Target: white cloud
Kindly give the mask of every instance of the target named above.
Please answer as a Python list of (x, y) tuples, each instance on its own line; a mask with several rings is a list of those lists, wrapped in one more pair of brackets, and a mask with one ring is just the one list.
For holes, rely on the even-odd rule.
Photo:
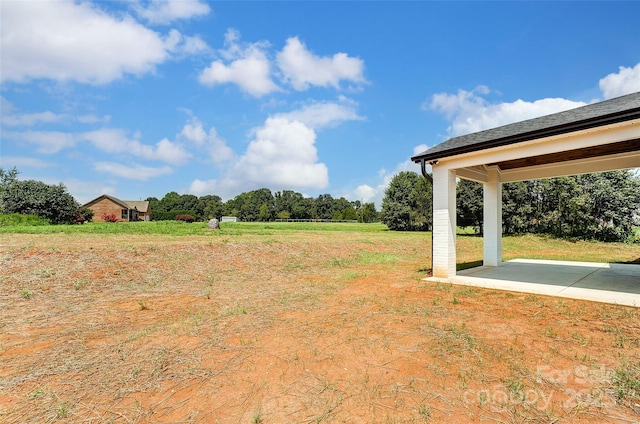
[[(240, 192), (266, 187), (275, 190), (293, 189), (297, 190), (326, 188), (329, 183), (329, 175), (327, 166), (320, 162), (316, 146), (316, 130), (341, 123), (345, 121), (362, 119), (355, 110), (356, 103), (344, 98), (340, 98), (340, 103), (321, 102), (311, 104), (294, 111), (274, 115), (266, 119), (263, 125), (253, 131), (253, 138), (244, 153), (229, 165), (227, 172), (217, 179), (194, 179), (188, 191), (198, 196), (215, 193), (223, 197), (229, 197)], [(213, 129), (207, 134), (198, 119), (191, 119), (180, 134), (194, 143), (203, 143), (217, 136)]]
[(96, 171), (113, 175), (122, 178), (145, 181), (151, 178), (163, 175), (169, 174), (173, 171), (169, 166), (159, 167), (148, 167), (137, 164), (131, 165), (124, 165), (112, 162), (108, 162), (96, 162), (94, 165)]
[(143, 26), (127, 15), (116, 17), (108, 14), (91, 2), (57, 1), (7, 1), (2, 4), (0, 39), (2, 47), (2, 61), (0, 67), (2, 81), (26, 82), (32, 79), (44, 78), (59, 81), (75, 81), (94, 84), (105, 84), (129, 74), (140, 75), (153, 71), (157, 65), (167, 61), (172, 52), (184, 53), (193, 47), (194, 40), (182, 37), (175, 30), (165, 39), (159, 34)]
[(184, 36), (179, 31), (172, 29), (164, 40), (167, 51), (179, 54), (183, 56), (193, 55), (208, 51), (210, 50), (207, 44), (198, 36)]
[(54, 163), (44, 161), (40, 159), (31, 157), (22, 157), (8, 156), (2, 155), (0, 158), (0, 166), (8, 168), (16, 167), (20, 169), (23, 168), (44, 168), (54, 166)]
[(363, 203), (368, 203), (375, 200), (378, 193), (377, 189), (368, 185), (364, 184), (359, 186), (356, 188), (352, 197), (355, 197), (356, 200), (360, 200)]
[(328, 184), (328, 171), (326, 165), (318, 162), (317, 150), (315, 146), (316, 134), (314, 130), (299, 122), (280, 118), (268, 118), (263, 126), (256, 133), (256, 137), (249, 145), (246, 152), (235, 166), (236, 175), (252, 183), (275, 187), (290, 188), (325, 188)]
[(168, 24), (175, 20), (182, 19), (189, 19), (194, 17), (207, 15), (210, 11), (210, 7), (205, 3), (198, 0), (151, 0), (145, 5), (139, 4), (134, 7), (139, 16), (153, 24)]
[(205, 180), (195, 179), (191, 184), (188, 190), (187, 190), (189, 194), (193, 194), (199, 197), (204, 195), (208, 195), (214, 193), (221, 196), (224, 200), (225, 199), (232, 194), (226, 193), (222, 193), (220, 190), (219, 183), (217, 179)]
[(272, 117), (267, 119), (264, 125), (255, 131), (255, 138), (250, 143), (246, 151), (220, 179), (203, 180), (197, 179), (192, 182), (188, 192), (198, 195), (215, 193), (225, 197), (244, 191), (265, 187), (277, 190), (285, 189), (324, 188), (328, 187), (328, 170), (325, 164), (318, 162), (317, 150), (315, 146), (316, 132), (299, 121), (293, 121), (280, 117)]
[(621, 66), (618, 73), (612, 73), (603, 78), (599, 82), (599, 86), (603, 94), (605, 99), (613, 98), (640, 91), (640, 62), (632, 68)]
[(347, 121), (360, 120), (366, 119), (357, 114), (356, 109), (357, 104), (345, 98), (341, 98), (341, 103), (327, 102), (319, 102), (313, 103), (295, 111), (275, 115), (275, 117), (279, 117), (294, 121), (298, 121), (306, 125), (311, 128), (318, 129), (335, 126)]
[(0, 121), (4, 126), (23, 127), (31, 127), (40, 124), (48, 124), (73, 121), (85, 124), (106, 123), (110, 121), (111, 117), (107, 115), (100, 117), (91, 114), (85, 115), (73, 116), (69, 114), (60, 114), (49, 111), (42, 112), (22, 113), (9, 101), (0, 96)]
[(213, 163), (221, 163), (229, 161), (234, 158), (234, 154), (231, 148), (228, 147), (224, 139), (219, 136), (215, 128), (210, 128), (209, 133), (206, 132), (201, 121), (196, 117), (192, 117), (184, 126), (179, 136), (191, 142), (206, 151), (208, 156)]
[(63, 149), (72, 147), (76, 145), (77, 139), (74, 134), (54, 131), (35, 131), (15, 132), (3, 131), (3, 139), (8, 139), (37, 145), (37, 153), (49, 154), (53, 154), (58, 152)]
[(335, 125), (345, 121), (362, 119), (355, 110), (355, 103), (342, 98), (342, 104), (326, 102), (314, 103), (298, 110), (269, 117), (262, 126), (255, 131), (255, 136), (244, 154), (235, 165), (228, 179), (235, 181), (243, 181), (249, 185), (259, 185), (281, 189), (323, 189), (329, 185), (328, 170), (325, 164), (320, 162), (315, 144), (317, 129)]
[(231, 160), (234, 156), (232, 149), (228, 147), (224, 139), (218, 136), (215, 128), (211, 128), (208, 137), (208, 143), (209, 151), (211, 159), (214, 163), (218, 163), (225, 162)]
[(146, 145), (137, 140), (127, 137), (125, 131), (120, 129), (101, 129), (98, 130), (80, 133), (70, 133), (54, 131), (43, 131), (3, 132), (3, 138), (24, 142), (38, 146), (37, 152), (45, 154), (54, 154), (64, 149), (76, 146), (79, 142), (88, 141), (104, 153), (124, 153), (150, 160), (156, 160), (175, 165), (183, 165), (193, 156), (183, 146), (178, 143), (164, 139), (153, 145)]
[(163, 139), (154, 146), (144, 144), (135, 139), (130, 139), (122, 129), (101, 129), (80, 134), (79, 138), (90, 142), (97, 148), (108, 153), (126, 153), (149, 160), (159, 160), (174, 165), (184, 165), (192, 155), (179, 144)]
[(76, 117), (76, 120), (80, 123), (87, 124), (106, 123), (110, 122), (111, 118), (111, 116), (110, 115), (106, 115), (102, 117), (97, 116), (95, 115), (89, 114), (87, 115), (81, 115)]
[(230, 63), (226, 64), (221, 60), (216, 60), (199, 75), (199, 83), (211, 87), (218, 84), (234, 83), (238, 85), (242, 91), (256, 97), (263, 96), (279, 89), (277, 85), (271, 80), (271, 67), (265, 51), (268, 44), (264, 43), (240, 43), (238, 31), (228, 30), (225, 37), (225, 49), (217, 53)]
[(47, 110), (46, 112), (29, 113), (21, 114), (2, 114), (1, 120), (3, 125), (10, 126), (25, 126), (29, 127), (41, 123), (53, 123), (62, 121), (68, 118), (68, 116), (63, 114), (56, 114)]
[(163, 162), (175, 165), (183, 165), (193, 156), (180, 145), (165, 138), (156, 144), (154, 148), (149, 155), (146, 154), (148, 146), (142, 145), (140, 146), (144, 148), (141, 152), (141, 156), (147, 159), (164, 161)]
[(311, 86), (317, 86), (324, 87), (331, 86), (337, 89), (340, 88), (340, 81), (345, 80), (357, 84), (362, 84), (366, 82), (363, 75), (364, 69), (364, 61), (358, 58), (350, 57), (345, 53), (337, 53), (332, 56), (320, 57), (315, 55), (296, 37), (292, 37), (287, 40), (285, 47), (277, 56), (277, 63), (286, 80), (298, 91), (306, 90)]
[(203, 127), (202, 123), (196, 118), (192, 118), (185, 124), (180, 134), (181, 136), (199, 146), (203, 146), (207, 138), (207, 134)]
[(423, 103), (423, 109), (429, 108), (445, 114), (452, 122), (448, 130), (451, 137), (475, 132), (566, 110), (586, 105), (584, 102), (578, 102), (560, 98), (547, 98), (529, 102), (520, 99), (513, 102), (507, 102), (491, 104), (481, 96), (490, 93), (486, 87), (481, 86), (472, 91), (459, 90), (456, 94), (441, 93), (433, 95), (430, 102)]

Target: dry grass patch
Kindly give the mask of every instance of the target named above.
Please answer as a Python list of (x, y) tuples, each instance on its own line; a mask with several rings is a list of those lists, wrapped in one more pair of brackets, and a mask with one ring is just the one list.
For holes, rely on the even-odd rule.
[[(422, 282), (430, 248), (428, 235), (385, 232), (357, 233), (327, 231), (219, 236), (113, 235), (4, 235), (0, 256), (0, 421), (10, 423), (35, 422), (383, 422), (632, 422), (640, 420), (640, 310), (587, 302)], [(462, 262), (478, 260), (481, 249), (478, 237), (460, 237), (458, 247)], [(625, 254), (630, 258), (640, 257), (640, 250), (631, 245)], [(509, 245), (506, 241), (507, 255), (518, 254)]]

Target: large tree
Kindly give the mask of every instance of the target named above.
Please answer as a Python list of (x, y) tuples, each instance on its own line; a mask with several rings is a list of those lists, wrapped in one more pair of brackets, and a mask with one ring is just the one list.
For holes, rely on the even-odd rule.
[(52, 224), (71, 223), (76, 220), (80, 208), (79, 204), (67, 190), (63, 184), (49, 185), (43, 182), (34, 180), (26, 180), (22, 181), (17, 179), (18, 172), (15, 168), (7, 172), (0, 169), (0, 211), (7, 214), (15, 213), (40, 216), (49, 220)]
[(432, 224), (432, 193), (431, 185), (426, 179), (414, 172), (408, 171), (403, 171), (394, 176), (385, 192), (383, 200), (381, 215), (381, 219), (390, 229), (395, 230), (407, 231), (426, 230), (430, 229)]

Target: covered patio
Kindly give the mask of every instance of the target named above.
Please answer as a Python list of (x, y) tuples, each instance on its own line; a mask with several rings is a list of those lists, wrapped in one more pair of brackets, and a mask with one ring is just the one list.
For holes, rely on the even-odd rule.
[[(594, 267), (581, 264), (527, 262), (527, 270), (523, 270), (524, 263), (516, 261), (502, 262), (502, 183), (634, 168), (640, 168), (640, 92), (573, 109), (451, 139), (411, 158), (421, 165), (424, 173), (427, 164), (431, 165), (433, 173), (433, 279), (455, 283), (477, 285), (516, 291), (545, 290), (540, 293), (622, 303), (619, 297), (611, 297), (608, 293), (622, 293), (624, 297), (639, 296), (640, 274), (639, 265), (627, 265), (629, 286), (617, 272), (619, 265), (594, 264), (597, 269), (610, 272), (586, 272)], [(483, 183), (483, 267), (456, 273), (456, 181), (458, 177)], [(579, 269), (585, 274), (572, 282), (563, 282), (562, 276), (570, 275)], [(526, 274), (536, 275), (537, 281), (521, 281)], [(594, 280), (603, 282), (598, 288), (582, 286), (586, 284), (595, 285)], [(634, 297), (631, 305), (640, 306)]]
[(454, 284), (545, 295), (610, 303), (629, 306), (640, 307), (640, 265), (630, 264), (555, 261), (541, 260), (515, 259), (504, 263), (499, 267), (488, 267), (482, 266), (461, 271), (449, 281)]

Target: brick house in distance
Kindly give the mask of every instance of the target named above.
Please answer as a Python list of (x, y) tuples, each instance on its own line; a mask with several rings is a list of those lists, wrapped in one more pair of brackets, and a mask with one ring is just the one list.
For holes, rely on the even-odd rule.
[(102, 195), (83, 205), (94, 212), (93, 222), (103, 222), (102, 214), (114, 214), (119, 221), (127, 222), (140, 221), (150, 221), (151, 217), (151, 210), (148, 201), (135, 201), (121, 200), (115, 197), (107, 195)]

